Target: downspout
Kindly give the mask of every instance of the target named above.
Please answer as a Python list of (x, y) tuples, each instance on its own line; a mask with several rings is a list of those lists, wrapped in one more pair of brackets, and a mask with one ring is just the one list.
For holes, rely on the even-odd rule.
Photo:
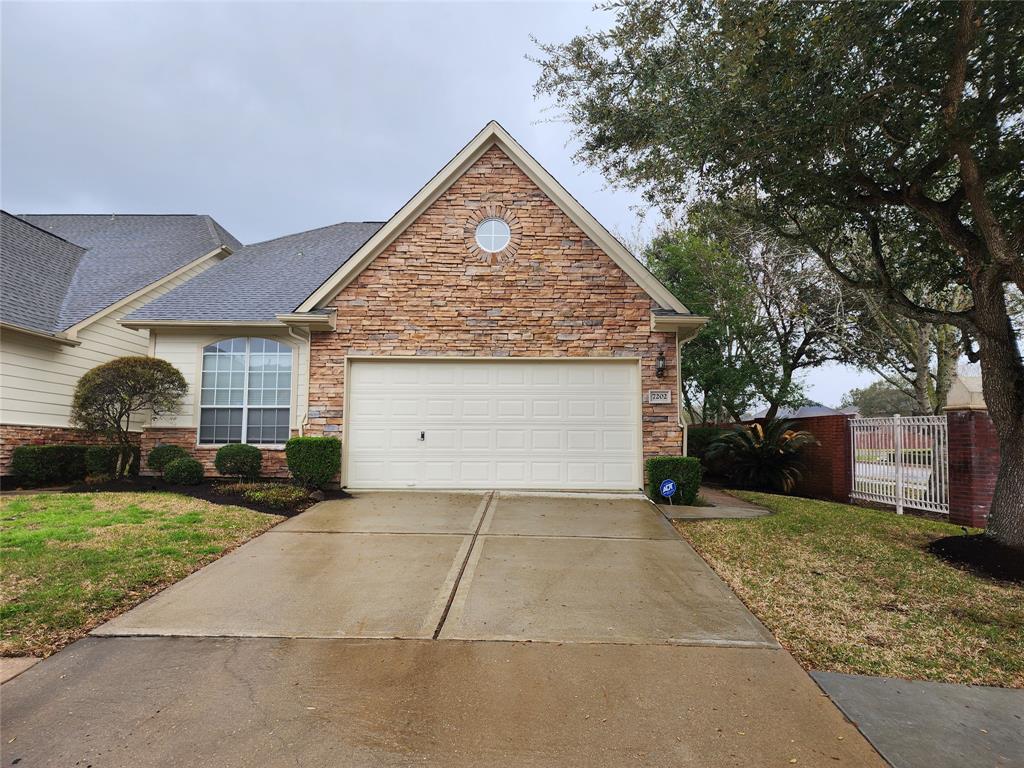
[(688, 456), (688, 426), (683, 418), (681, 390), (682, 386), (681, 377), (681, 355), (682, 349), (678, 329), (675, 334), (676, 340), (676, 356), (677, 416), (678, 426), (682, 429), (681, 448), (681, 456)]
[[(308, 403), (309, 369), (311, 366), (311, 331), (307, 330), (307, 334), (305, 338), (295, 333), (293, 327), (289, 325), (287, 329), (289, 336), (304, 344), (306, 350), (307, 360), (307, 384), (306, 403), (300, 412), (301, 418), (297, 420), (299, 434), (300, 438), (304, 436), (304, 430), (307, 425), (308, 417)], [(297, 396), (297, 407), (301, 404)]]

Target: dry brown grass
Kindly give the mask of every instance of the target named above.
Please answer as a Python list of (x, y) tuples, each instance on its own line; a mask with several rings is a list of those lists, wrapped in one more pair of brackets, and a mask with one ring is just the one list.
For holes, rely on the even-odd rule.
[(1024, 590), (1018, 585), (986, 579), (951, 566), (924, 550), (932, 540), (960, 533), (960, 528), (945, 523), (827, 502), (751, 493), (739, 496), (772, 509), (777, 514), (752, 520), (677, 522), (676, 526), (805, 667), (822, 670), (963, 683), (1024, 687)]

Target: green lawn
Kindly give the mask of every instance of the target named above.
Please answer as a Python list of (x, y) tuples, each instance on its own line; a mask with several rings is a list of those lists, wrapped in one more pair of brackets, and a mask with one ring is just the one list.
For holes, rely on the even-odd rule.
[(938, 538), (962, 533), (960, 527), (926, 519), (846, 505), (758, 493), (736, 493), (741, 498), (765, 506), (777, 514), (751, 520), (679, 522), (675, 525), (805, 667), (821, 670), (951, 682), (1024, 687), (1024, 587), (982, 578), (948, 565), (925, 551), (925, 545)]
[(0, 498), (0, 655), (26, 654), (48, 655), (107, 620), (276, 524), (283, 518), (169, 493), (99, 493), (91, 494), (43, 494)]

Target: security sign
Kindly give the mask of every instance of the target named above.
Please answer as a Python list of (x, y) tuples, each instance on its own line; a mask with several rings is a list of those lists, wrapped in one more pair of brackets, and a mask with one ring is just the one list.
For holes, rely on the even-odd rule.
[(671, 479), (664, 479), (659, 486), (660, 493), (664, 498), (669, 498), (675, 494), (677, 490), (677, 485), (675, 481)]

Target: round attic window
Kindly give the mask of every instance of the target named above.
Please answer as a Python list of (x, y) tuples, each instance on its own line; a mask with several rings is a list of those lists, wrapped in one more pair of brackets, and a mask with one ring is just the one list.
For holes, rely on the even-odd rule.
[(478, 246), (483, 250), (490, 253), (500, 252), (508, 246), (511, 238), (511, 231), (508, 223), (502, 219), (493, 217), (482, 220), (476, 228), (475, 239)]

